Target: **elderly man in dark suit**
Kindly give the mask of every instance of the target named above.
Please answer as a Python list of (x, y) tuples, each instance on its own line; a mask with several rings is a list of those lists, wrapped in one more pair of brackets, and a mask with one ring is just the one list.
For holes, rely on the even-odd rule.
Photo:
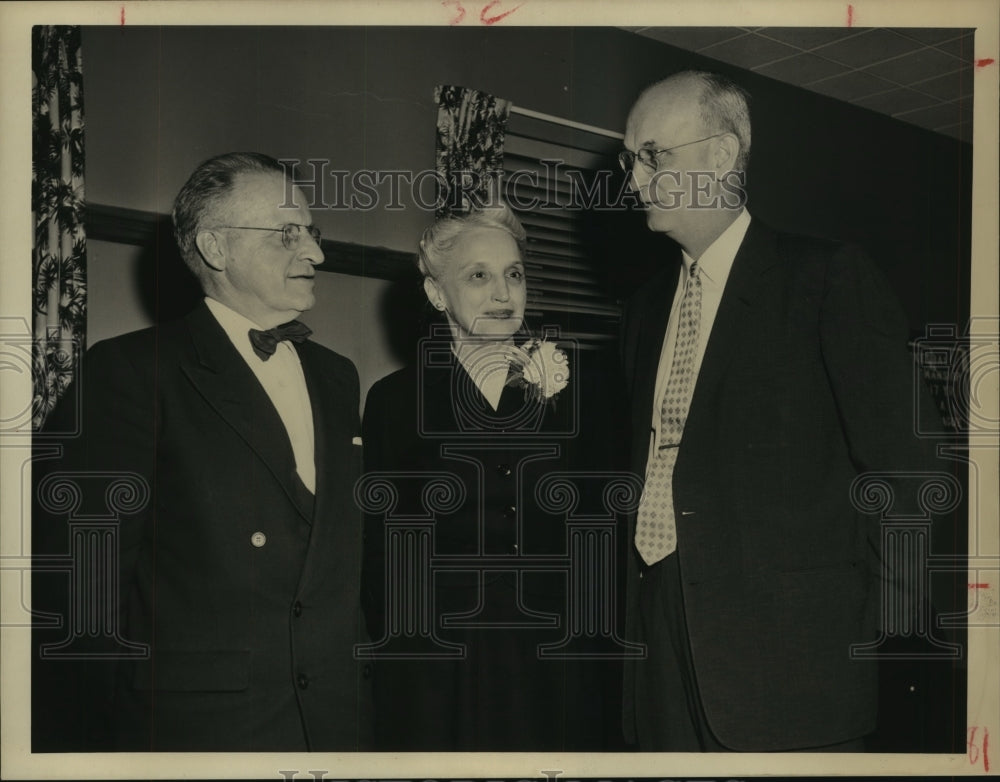
[(623, 328), (623, 362), (632, 401), (633, 469), (645, 478), (644, 494), (631, 531), (635, 546), (629, 569), (628, 631), (647, 645), (648, 658), (628, 666), (625, 697), (625, 731), (643, 751), (798, 750), (859, 751), (875, 726), (877, 693), (875, 664), (852, 659), (849, 647), (876, 639), (882, 581), (903, 588), (878, 562), (879, 522), (851, 505), (851, 483), (866, 470), (927, 469), (930, 456), (912, 434), (913, 362), (907, 348), (908, 324), (879, 270), (856, 248), (778, 233), (751, 218), (737, 194), (751, 144), (747, 94), (722, 76), (684, 71), (644, 90), (628, 117), (621, 162), (646, 209), (647, 225), (679, 244), (683, 263), (666, 267), (628, 303)]
[[(203, 287), (205, 300), (184, 319), (98, 343), (83, 357), (81, 432), (52, 467), (87, 486), (88, 474), (134, 474), (149, 487), (149, 503), (120, 520), (118, 586), (109, 590), (114, 578), (90, 585), (118, 597), (118, 634), (132, 651), (106, 671), (98, 661), (76, 664), (91, 686), (73, 685), (90, 723), (110, 714), (108, 730), (89, 748), (164, 751), (253, 751), (356, 750), (365, 746), (370, 723), (367, 674), (352, 657), (359, 640), (360, 517), (351, 494), (360, 469), (358, 377), (351, 361), (306, 339), (310, 330), (293, 319), (314, 305), (314, 274), (324, 257), (304, 197), (273, 158), (254, 153), (230, 153), (206, 161), (191, 176), (174, 202), (175, 234), (183, 256)], [(37, 514), (36, 541), (66, 538), (66, 518)], [(148, 654), (133, 654), (137, 644), (148, 646)]]

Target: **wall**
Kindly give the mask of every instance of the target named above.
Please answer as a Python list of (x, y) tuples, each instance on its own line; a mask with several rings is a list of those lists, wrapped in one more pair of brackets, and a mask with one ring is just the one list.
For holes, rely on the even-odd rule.
[[(436, 110), (431, 91), (440, 82), (475, 87), (513, 100), (516, 105), (619, 131), (635, 95), (649, 82), (684, 67), (710, 67), (733, 75), (753, 93), (754, 135), (749, 187), (751, 213), (777, 227), (856, 241), (869, 249), (899, 293), (916, 332), (927, 323), (964, 323), (968, 310), (968, 190), (972, 179), (969, 147), (900, 122), (618, 30), (601, 28), (145, 28), (128, 26), (84, 28), (88, 201), (164, 213), (188, 174), (203, 158), (232, 149), (256, 149), (280, 157), (330, 159), (332, 169), (419, 170), (433, 167)], [(379, 311), (387, 291), (386, 282), (322, 274), (317, 307), (305, 317), (322, 341), (358, 362), (364, 388), (398, 363), (382, 338)], [(91, 247), (90, 341), (152, 322), (153, 314), (138, 303), (144, 264), (154, 262), (129, 248), (94, 242)], [(314, 210), (314, 219), (327, 237), (410, 252), (431, 215), (403, 194), (403, 210)], [(665, 242), (647, 236), (639, 223), (622, 223), (630, 228), (606, 232), (604, 256), (625, 293), (642, 278), (642, 255), (667, 251)]]

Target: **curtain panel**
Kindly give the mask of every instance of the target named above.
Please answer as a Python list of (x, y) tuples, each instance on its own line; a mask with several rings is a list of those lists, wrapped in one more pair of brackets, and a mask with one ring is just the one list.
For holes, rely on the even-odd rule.
[(436, 166), (441, 182), (448, 184), (437, 210), (438, 217), (465, 212), (471, 207), (494, 202), (498, 196), (503, 167), (503, 143), (512, 102), (480, 91), (456, 86), (440, 85), (435, 88), (434, 98), (439, 107), (437, 125)]
[(79, 26), (34, 26), (32, 33), (32, 104), (33, 330), (33, 389), (32, 426), (38, 430), (71, 381), (86, 337), (86, 240), (84, 228), (84, 118), (81, 35)]

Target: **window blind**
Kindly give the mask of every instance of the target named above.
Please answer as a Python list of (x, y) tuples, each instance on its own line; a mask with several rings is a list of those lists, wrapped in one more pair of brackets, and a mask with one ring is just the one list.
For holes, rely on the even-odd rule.
[(608, 294), (603, 280), (609, 259), (597, 257), (584, 233), (593, 207), (615, 197), (622, 181), (609, 167), (621, 145), (620, 134), (561, 123), (558, 119), (523, 115), (515, 109), (509, 118), (504, 147), (504, 194), (527, 232), (526, 270), (529, 286), (527, 320), (532, 327), (556, 326), (563, 340), (576, 342), (582, 348), (604, 347), (616, 339), (622, 304)]

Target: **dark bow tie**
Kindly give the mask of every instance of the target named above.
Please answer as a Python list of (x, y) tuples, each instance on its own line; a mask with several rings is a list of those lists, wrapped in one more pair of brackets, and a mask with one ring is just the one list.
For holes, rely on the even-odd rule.
[(298, 343), (304, 342), (312, 333), (311, 329), (299, 321), (292, 321), (267, 330), (249, 329), (249, 337), (254, 351), (261, 360), (267, 361), (274, 353), (279, 342), (286, 340)]

